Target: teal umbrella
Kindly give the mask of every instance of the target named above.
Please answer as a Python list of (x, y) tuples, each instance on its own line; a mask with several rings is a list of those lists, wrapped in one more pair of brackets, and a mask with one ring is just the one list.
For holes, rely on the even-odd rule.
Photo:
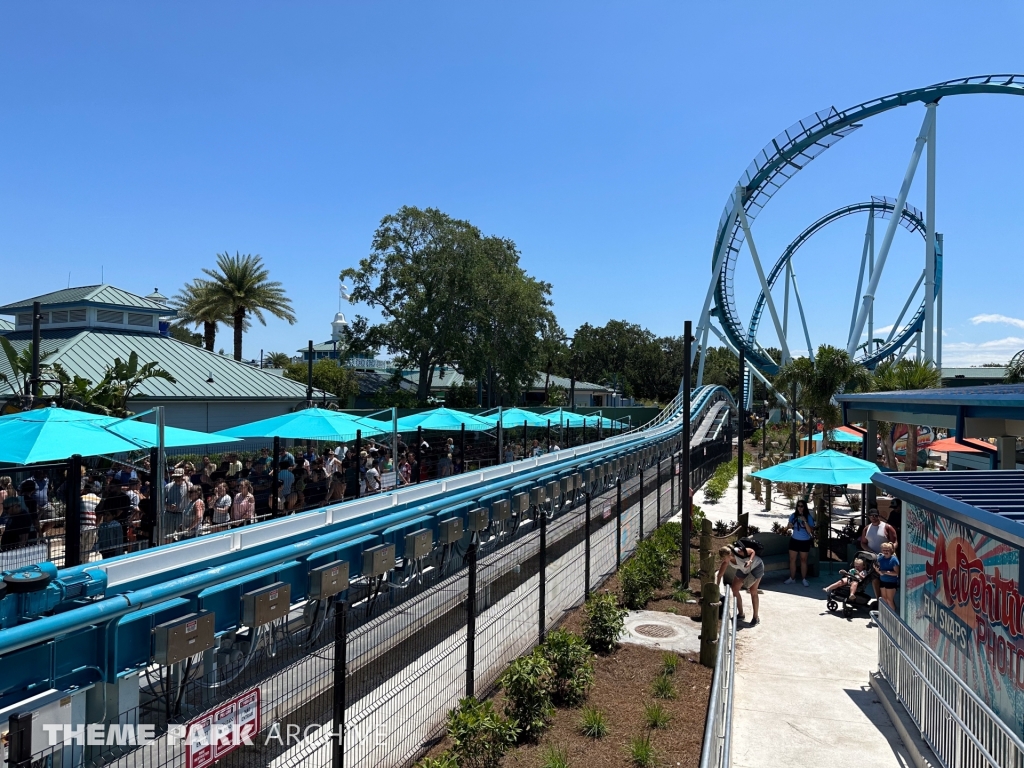
[(568, 427), (597, 427), (599, 423), (602, 427), (609, 428), (621, 424), (621, 422), (616, 422), (611, 419), (595, 414), (584, 415), (561, 409), (542, 414), (543, 418), (550, 419), (553, 425), (560, 425)]
[(217, 434), (238, 438), (268, 438), (277, 437), (291, 439), (322, 439), (346, 441), (355, 439), (357, 429), (365, 436), (379, 435), (390, 431), (390, 425), (341, 412), (318, 408), (310, 408), (253, 422), (223, 430)]
[[(530, 427), (546, 427), (548, 424), (548, 417), (518, 408), (502, 409), (501, 416), (501, 423), (504, 428), (509, 428), (522, 427), (524, 422)], [(498, 412), (494, 412), (485, 416), (479, 416), (478, 418), (496, 425), (499, 417)]]
[(484, 431), (496, 428), (495, 424), (459, 411), (442, 407), (427, 411), (409, 415), (397, 420), (398, 431), (415, 431), (418, 427), (424, 430), (443, 431), (459, 431), (464, 424), (467, 431)]
[(774, 482), (788, 482), (833, 485), (866, 484), (880, 470), (875, 464), (832, 450), (824, 450), (752, 473), (755, 477)]
[[(49, 407), (0, 417), (0, 462), (20, 464), (65, 460), (74, 454), (88, 456), (122, 453), (151, 448), (156, 445), (156, 425), (53, 407)], [(234, 440), (200, 432), (165, 427), (165, 447), (229, 442)]]
[[(837, 429), (832, 432), (829, 438), (829, 442), (856, 443), (863, 443), (863, 437), (856, 435)], [(812, 435), (812, 440), (816, 442), (821, 442), (823, 438), (823, 433), (819, 432)]]

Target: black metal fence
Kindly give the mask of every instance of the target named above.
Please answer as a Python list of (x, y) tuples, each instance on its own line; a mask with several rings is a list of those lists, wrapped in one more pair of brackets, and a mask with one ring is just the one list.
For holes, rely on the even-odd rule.
[[(99, 684), (83, 694), (91, 711), (109, 708), (112, 686), (138, 694), (137, 706), (116, 708), (119, 727), (147, 726), (152, 739), (143, 745), (111, 743), (108, 729), (103, 745), (63, 742), (51, 747), (33, 742), (31, 721), (11, 717), (8, 765), (20, 767), (119, 766), (125, 768), (202, 768), (213, 763), (234, 768), (279, 767), (405, 766), (418, 757), (430, 741), (441, 734), (447, 714), (463, 696), (486, 693), (511, 661), (532, 649), (564, 616), (609, 578), (643, 538), (680, 511), (687, 490), (676, 455), (570, 493), (553, 504), (547, 498), (510, 525), (495, 525), (468, 544), (436, 549), (427, 562), (403, 561), (386, 577), (356, 579), (338, 598), (295, 605), (287, 616), (258, 628), (240, 629), (220, 637), (213, 649), (163, 668), (155, 665), (133, 680)], [(692, 449), (689, 485), (695, 490), (730, 453), (729, 445)], [(251, 738), (224, 736), (217, 745), (216, 723), (248, 724)]]

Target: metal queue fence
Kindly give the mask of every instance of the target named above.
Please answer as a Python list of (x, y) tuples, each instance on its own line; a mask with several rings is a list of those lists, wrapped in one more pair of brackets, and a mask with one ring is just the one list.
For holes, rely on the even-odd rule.
[(920, 640), (913, 631), (881, 600), (877, 614), (879, 654), (878, 659), (879, 671), (917, 727), (921, 739), (930, 746), (940, 764), (946, 768), (1024, 768), (1024, 743), (933, 650)]
[(731, 768), (732, 729), (732, 718), (734, 691), (737, 618), (731, 590), (726, 590), (717, 646), (711, 691), (709, 698), (702, 750), (699, 768)]
[[(430, 742), (442, 734), (447, 714), (465, 695), (485, 695), (511, 661), (531, 650), (565, 615), (605, 582), (635, 549), (639, 541), (680, 511), (686, 490), (675, 455), (631, 473), (627, 472), (554, 501), (545, 497), (517, 526), (465, 546), (446, 549), (429, 569), (409, 572), (402, 578), (360, 578), (334, 598), (297, 605), (286, 616), (255, 629), (238, 629), (219, 638), (213, 649), (168, 666), (153, 666), (135, 679), (117, 683), (139, 693), (138, 705), (119, 715), (121, 726), (149, 726), (154, 737), (142, 745), (131, 743), (67, 743), (39, 751), (30, 719), (10, 718), (8, 766), (56, 768), (201, 768), (214, 764), (226, 768), (301, 766), (315, 768), (406, 766), (416, 759)], [(690, 486), (695, 489), (731, 452), (728, 445), (692, 448)], [(220, 746), (213, 729), (217, 722), (233, 723), (249, 737)], [(104, 697), (104, 682), (98, 681), (86, 695)]]

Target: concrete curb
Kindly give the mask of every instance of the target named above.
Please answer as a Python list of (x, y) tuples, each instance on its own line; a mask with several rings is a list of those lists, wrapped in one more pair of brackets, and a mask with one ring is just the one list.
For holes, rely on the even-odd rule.
[(940, 768), (941, 765), (930, 748), (920, 736), (919, 729), (897, 698), (895, 693), (887, 681), (878, 673), (871, 673), (869, 677), (871, 689), (874, 691), (893, 724), (916, 768)]

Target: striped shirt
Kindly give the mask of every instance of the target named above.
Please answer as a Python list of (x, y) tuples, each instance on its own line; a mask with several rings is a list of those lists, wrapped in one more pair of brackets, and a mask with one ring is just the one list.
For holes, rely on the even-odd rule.
[(255, 508), (255, 502), (252, 494), (244, 494), (238, 493), (233, 500), (231, 516), (233, 521), (252, 520)]
[(81, 527), (93, 527), (97, 526), (96, 509), (100, 501), (100, 497), (94, 493), (90, 492), (81, 495)]

